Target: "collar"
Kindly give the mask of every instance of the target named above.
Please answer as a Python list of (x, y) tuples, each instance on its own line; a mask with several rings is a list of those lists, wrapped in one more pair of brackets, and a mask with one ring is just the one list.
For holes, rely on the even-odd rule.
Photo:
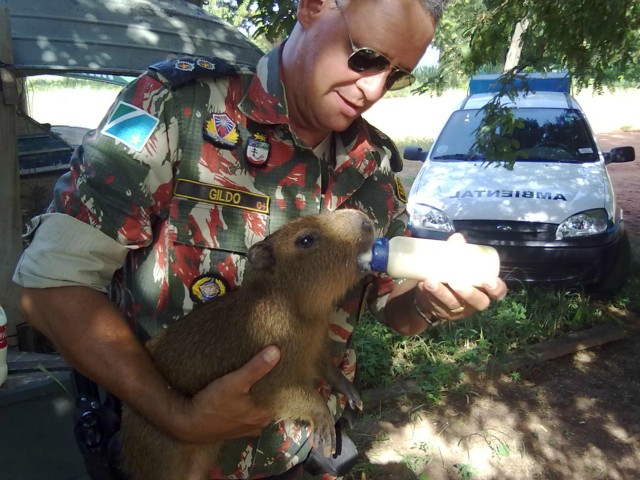
[(256, 70), (256, 74), (253, 78), (246, 95), (239, 103), (239, 108), (241, 112), (255, 122), (266, 124), (288, 124), (288, 111), (286, 102), (284, 86), (281, 81), (280, 74), (280, 63), (281, 51), (284, 45), (273, 49), (259, 60)]
[[(289, 119), (284, 86), (280, 77), (282, 44), (263, 56), (257, 65), (256, 72), (244, 97), (238, 105), (241, 112), (255, 122), (268, 125), (289, 124)], [(380, 146), (390, 142), (386, 137), (370, 125), (363, 118), (359, 118), (345, 131), (338, 134), (345, 148), (343, 154), (347, 156), (347, 162), (337, 162), (353, 166), (363, 179), (371, 175), (375, 169), (385, 163), (388, 169), (390, 160), (392, 170), (397, 171), (402, 169), (402, 163), (394, 146), (379, 152)], [(395, 155), (391, 154), (384, 160), (380, 157), (387, 157), (388, 150), (394, 151)], [(297, 140), (292, 132), (292, 137)]]

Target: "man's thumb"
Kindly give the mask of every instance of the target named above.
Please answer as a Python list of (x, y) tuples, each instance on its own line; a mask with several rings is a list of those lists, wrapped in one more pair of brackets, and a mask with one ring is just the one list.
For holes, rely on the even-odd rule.
[(241, 383), (246, 387), (246, 392), (250, 389), (252, 385), (273, 369), (280, 359), (280, 351), (276, 346), (270, 345), (262, 350), (252, 358), (249, 362), (239, 369), (232, 373), (236, 380)]

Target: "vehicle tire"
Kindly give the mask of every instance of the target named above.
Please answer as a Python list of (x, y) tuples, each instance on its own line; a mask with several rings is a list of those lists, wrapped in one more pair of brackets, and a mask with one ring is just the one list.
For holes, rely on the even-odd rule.
[(600, 282), (594, 285), (589, 289), (595, 293), (603, 295), (612, 295), (623, 286), (626, 281), (629, 274), (631, 258), (631, 248), (630, 241), (626, 232), (624, 232), (620, 242), (618, 253), (612, 268), (607, 273)]

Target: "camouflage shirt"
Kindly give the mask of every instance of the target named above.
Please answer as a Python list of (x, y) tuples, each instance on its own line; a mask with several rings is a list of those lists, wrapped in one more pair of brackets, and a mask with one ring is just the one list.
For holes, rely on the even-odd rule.
[[(279, 78), (279, 49), (275, 49), (261, 60), (255, 73), (244, 67), (232, 66), (218, 59), (190, 58), (168, 60), (155, 65), (124, 89), (97, 130), (89, 133), (72, 159), (70, 172), (61, 178), (56, 187), (52, 211), (66, 214), (94, 227), (129, 250), (124, 266), (115, 272), (109, 291), (142, 342), (189, 312), (197, 302), (209, 301), (241, 285), (248, 248), (293, 218), (339, 208), (357, 208), (373, 219), (378, 237), (401, 235), (406, 231), (405, 194), (394, 172), (401, 169), (401, 161), (391, 141), (360, 118), (346, 131), (332, 134), (328, 159), (321, 159), (290, 131), (283, 85)], [(212, 477), (248, 478), (281, 472), (304, 458), (305, 428), (284, 421), (258, 438), (228, 443), (224, 464), (212, 469)], [(393, 284), (388, 278), (377, 277), (348, 294), (330, 321), (331, 359), (352, 380), (355, 368), (355, 357), (347, 342), (364, 304), (369, 302), (376, 314)], [(333, 412), (339, 417), (345, 402), (326, 385), (320, 385)]]

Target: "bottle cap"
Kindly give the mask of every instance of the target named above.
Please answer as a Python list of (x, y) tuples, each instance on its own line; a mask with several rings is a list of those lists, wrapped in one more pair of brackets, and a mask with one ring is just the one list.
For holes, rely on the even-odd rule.
[(389, 240), (383, 237), (375, 238), (372, 248), (372, 256), (370, 266), (370, 271), (381, 272), (386, 272), (388, 263), (389, 245)]

